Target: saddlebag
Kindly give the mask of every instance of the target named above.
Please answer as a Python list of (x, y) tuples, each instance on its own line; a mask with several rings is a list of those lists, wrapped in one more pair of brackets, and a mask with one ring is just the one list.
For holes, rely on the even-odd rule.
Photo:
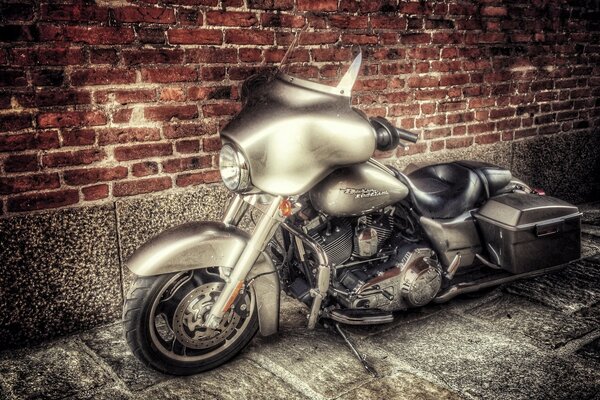
[(580, 224), (581, 214), (577, 207), (556, 198), (534, 194), (509, 193), (493, 197), (482, 207), (474, 215), (484, 240), (483, 246), (487, 249), (489, 260), (512, 273), (518, 274), (562, 264), (579, 258), (581, 253), (580, 242)]

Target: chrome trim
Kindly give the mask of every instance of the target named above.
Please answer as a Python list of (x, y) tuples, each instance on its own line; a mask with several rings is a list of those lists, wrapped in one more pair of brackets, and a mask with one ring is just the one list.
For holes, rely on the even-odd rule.
[(242, 218), (250, 205), (248, 202), (246, 202), (243, 196), (239, 194), (235, 194), (230, 200), (229, 204), (226, 210), (223, 217), (223, 224), (229, 225), (238, 226)]
[(259, 221), (257, 225), (242, 251), (236, 259), (235, 264), (230, 274), (225, 286), (216, 300), (205, 320), (205, 327), (213, 329), (218, 328), (224, 313), (227, 303), (235, 293), (234, 293), (239, 284), (245, 281), (252, 267), (263, 251), (274, 232), (273, 227), (277, 225), (279, 222), (276, 216), (279, 211), (279, 205), (283, 197), (278, 196), (273, 198), (272, 202)]
[(474, 292), (485, 288), (499, 285), (521, 279), (534, 277), (565, 268), (568, 264), (559, 265), (551, 267), (516, 275), (514, 275), (497, 279), (493, 279), (488, 281), (484, 280), (460, 283), (450, 287), (440, 294), (437, 295), (433, 300), (434, 303), (444, 303), (461, 294)]

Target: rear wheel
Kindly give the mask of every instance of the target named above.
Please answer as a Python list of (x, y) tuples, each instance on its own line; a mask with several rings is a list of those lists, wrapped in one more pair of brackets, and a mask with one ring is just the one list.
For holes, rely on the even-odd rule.
[(237, 305), (225, 314), (219, 328), (212, 330), (201, 326), (225, 284), (215, 269), (202, 269), (193, 271), (147, 277), (136, 277), (124, 304), (123, 319), (127, 342), (135, 356), (145, 364), (164, 373), (179, 375), (190, 375), (214, 368), (228, 361), (249, 343), (258, 330), (258, 322), (254, 297), (250, 291), (245, 292)]

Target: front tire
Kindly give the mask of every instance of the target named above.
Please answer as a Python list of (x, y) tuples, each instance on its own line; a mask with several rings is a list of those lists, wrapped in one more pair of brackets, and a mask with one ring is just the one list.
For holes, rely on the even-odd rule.
[(146, 277), (136, 277), (125, 301), (123, 312), (123, 322), (127, 342), (134, 355), (146, 365), (164, 373), (176, 375), (190, 375), (216, 368), (229, 360), (247, 346), (258, 330), (258, 321), (255, 300), (250, 290), (246, 291), (241, 301), (224, 316), (219, 330), (209, 330), (201, 326), (208, 311), (224, 285), (216, 269), (200, 269), (200, 270)]

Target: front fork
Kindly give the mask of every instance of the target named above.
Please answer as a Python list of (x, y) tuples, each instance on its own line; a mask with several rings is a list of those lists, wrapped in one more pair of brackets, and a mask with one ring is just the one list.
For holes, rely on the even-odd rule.
[[(219, 328), (223, 316), (231, 307), (240, 293), (244, 290), (244, 283), (247, 276), (256, 261), (274, 234), (276, 226), (281, 223), (281, 219), (279, 215), (279, 207), (283, 198), (280, 196), (274, 196), (268, 204), (266, 210), (257, 224), (246, 246), (239, 257), (234, 267), (225, 273), (225, 286), (215, 302), (206, 318), (204, 325), (208, 328), (215, 329)], [(237, 225), (249, 207), (249, 203), (240, 195), (237, 193), (230, 203), (222, 221), (226, 224)], [(251, 200), (257, 200), (256, 196)]]

